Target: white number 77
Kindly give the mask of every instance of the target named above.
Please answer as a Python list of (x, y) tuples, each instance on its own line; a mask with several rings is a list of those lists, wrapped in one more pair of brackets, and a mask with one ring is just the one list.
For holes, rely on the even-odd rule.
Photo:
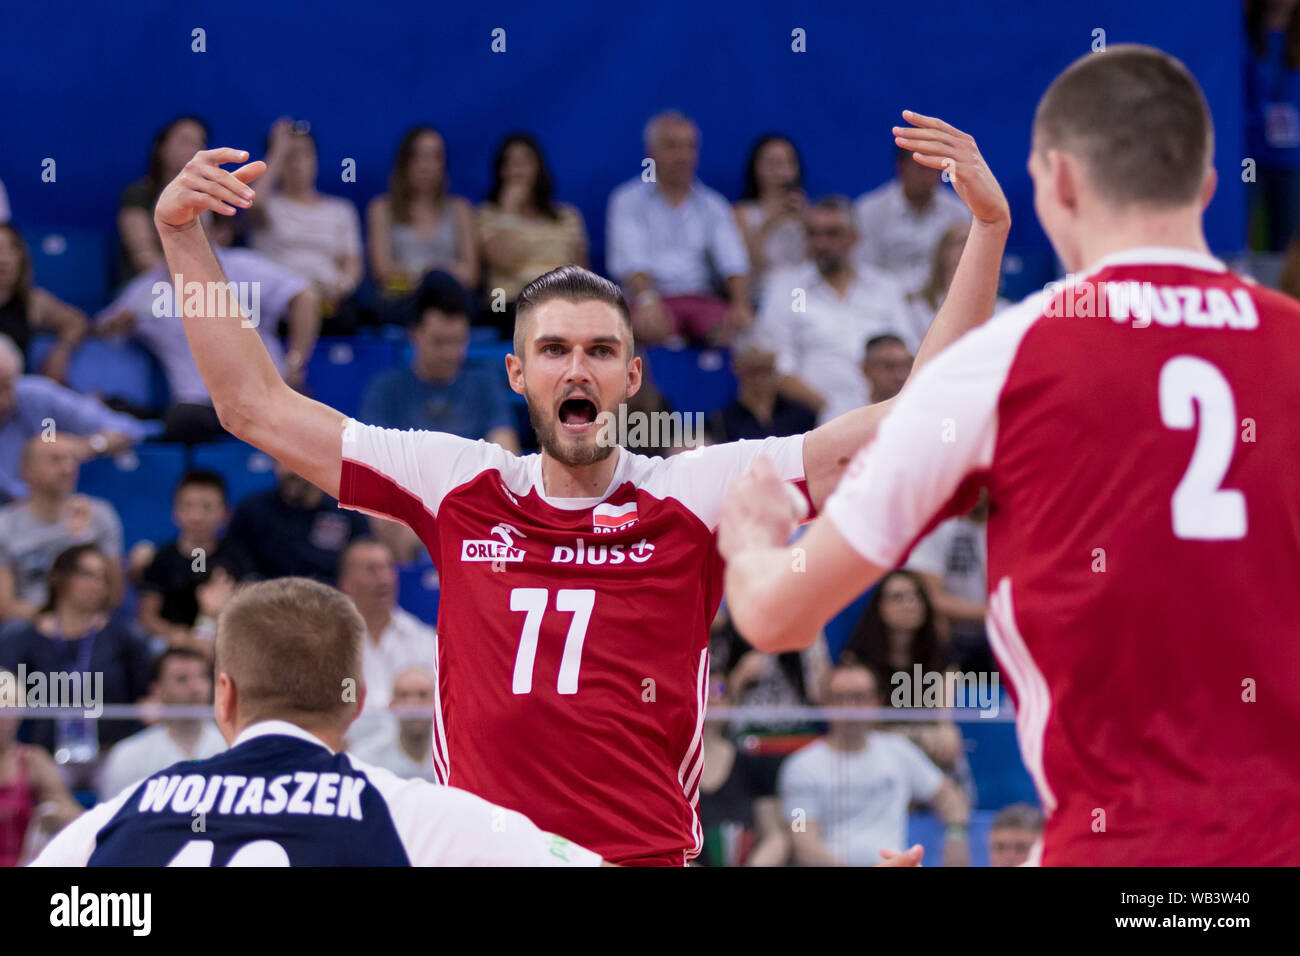
[[(556, 688), (560, 694), (576, 694), (582, 651), (595, 600), (595, 589), (561, 589), (556, 592), (556, 610), (574, 613), (567, 634)], [(534, 665), (542, 618), (549, 601), (549, 591), (543, 588), (515, 588), (510, 591), (510, 611), (526, 613), (512, 678), (512, 692), (517, 695), (531, 693)]]

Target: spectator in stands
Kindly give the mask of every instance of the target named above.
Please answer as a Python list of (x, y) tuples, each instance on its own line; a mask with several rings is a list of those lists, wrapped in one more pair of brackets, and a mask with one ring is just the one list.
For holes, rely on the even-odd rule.
[(860, 365), (866, 341), (881, 333), (901, 334), (905, 308), (902, 291), (888, 276), (853, 262), (850, 254), (856, 239), (851, 206), (844, 197), (826, 197), (811, 204), (805, 221), (811, 262), (773, 272), (765, 285), (759, 323), (760, 330), (776, 351), (783, 395), (815, 409), (822, 423), (868, 403), (868, 386)]
[[(699, 132), (692, 120), (677, 111), (667, 111), (652, 118), (645, 129), (645, 146), (653, 163), (646, 173), (616, 188), (609, 198), (607, 214), (607, 269), (624, 287), (632, 306), (633, 329), (638, 342), (649, 346), (678, 335), (705, 341), (724, 341), (753, 322), (747, 253), (734, 216), (724, 197), (695, 179), (699, 152)], [(725, 285), (726, 299), (718, 297), (717, 287)]]
[(869, 387), (869, 402), (873, 404), (887, 400), (900, 392), (912, 368), (914, 356), (902, 339), (891, 333), (884, 333), (868, 339), (864, 351), (862, 370)]
[[(200, 718), (165, 718), (152, 726), (120, 741), (109, 752), (101, 768), (97, 791), (104, 800), (110, 798), (132, 784), (179, 761), (205, 759), (226, 750), (226, 743), (211, 717)], [(187, 648), (173, 647), (164, 651), (154, 663), (149, 699), (166, 707), (212, 707), (212, 673), (210, 660), (203, 654)]]
[(1246, 121), (1246, 155), (1255, 161), (1259, 198), (1249, 206), (1263, 212), (1267, 252), (1282, 252), (1300, 227), (1300, 5), (1294, 0), (1245, 0), (1247, 52), (1245, 87)]
[(225, 540), (249, 557), (255, 576), (263, 578), (302, 576), (333, 584), (337, 576), (340, 555), (352, 540), (368, 533), (367, 521), (355, 511), (340, 509), (336, 500), (276, 461), (277, 487), (245, 498), (235, 509)]
[(727, 442), (742, 439), (790, 436), (808, 431), (815, 427), (816, 413), (809, 407), (779, 394), (775, 354), (755, 344), (747, 344), (732, 351), (731, 365), (738, 383), (736, 398), (727, 405), (711, 414), (708, 420), (708, 433), (715, 442)]
[(484, 438), (517, 453), (521, 449), (511, 410), (507, 403), (507, 384), (500, 367), (466, 363), (469, 338), (468, 301), (463, 292), (452, 277), (434, 273), (425, 280), (416, 298), (418, 319), (408, 332), (413, 348), (411, 365), (382, 371), (368, 385), (362, 402), (360, 418), (369, 424), (393, 428), (436, 430), (475, 440)]
[[(699, 815), (704, 837), (703, 848), (697, 862), (703, 866), (784, 866), (790, 853), (787, 829), (776, 792), (776, 776), (780, 758), (758, 756), (741, 751), (725, 731), (725, 722), (706, 718), (702, 737), (703, 765), (699, 785)], [(731, 704), (725, 670), (720, 662), (710, 661), (708, 710)]]
[(17, 736), (20, 720), (4, 716), (4, 709), (24, 705), (26, 689), (12, 672), (0, 668), (0, 867), (20, 866), (35, 854), (23, 852), (37, 829), (40, 836), (48, 838), (82, 813), (82, 808), (73, 797), (60, 777), (56, 766), (48, 753), (39, 747), (19, 742)]
[[(871, 594), (866, 609), (840, 654), (840, 663), (850, 662), (865, 666), (873, 672), (878, 687), (886, 689), (887, 706), (910, 707), (913, 701), (911, 691), (918, 666), (924, 674), (943, 674), (951, 668), (951, 661), (937, 629), (934, 609), (920, 575), (909, 570), (895, 570), (885, 576)], [(908, 722), (894, 729), (909, 736), (931, 759), (965, 786), (969, 784), (969, 772), (960, 733), (952, 720), (930, 723)], [(940, 706), (952, 706), (953, 702), (945, 699)]]
[(33, 284), (31, 257), (26, 244), (18, 230), (8, 223), (0, 223), (0, 335), (6, 336), (24, 353), (28, 351), (34, 333), (47, 332), (54, 334), (57, 340), (42, 364), (41, 374), (58, 382), (65, 382), (71, 355), (84, 335), (87, 323), (86, 314)]
[(341, 315), (341, 307), (355, 292), (363, 276), (363, 253), (359, 215), (355, 206), (349, 199), (321, 194), (316, 188), (318, 170), (316, 145), (307, 125), (282, 118), (271, 127), (266, 160), (268, 169), (258, 181), (259, 198), (250, 211), (252, 247), (272, 261), (312, 281), (324, 320), (334, 323), (333, 332), (343, 334), (354, 330), (358, 322), (353, 307), (350, 315)]
[(346, 549), (339, 564), (339, 588), (352, 599), (366, 624), (368, 639), (363, 647), (362, 667), (367, 693), (365, 709), (348, 737), (355, 742), (364, 739), (386, 724), (382, 717), (390, 702), (390, 695), (397, 676), (409, 666), (425, 666), (435, 673), (438, 667), (435, 630), (398, 605), (398, 576), (391, 551), (380, 541), (364, 539), (354, 542)]
[(907, 295), (906, 331), (909, 341), (917, 343), (923, 338), (945, 298), (969, 233), (969, 223), (959, 222), (946, 228), (940, 236), (932, 252), (926, 278), (922, 285)]
[(513, 133), (503, 140), (494, 159), (493, 180), (486, 200), (475, 212), (476, 239), (483, 258), (487, 302), (483, 311), (488, 324), (495, 326), (505, 339), (513, 335), (514, 301), (525, 285), (542, 274), (566, 264), (588, 265), (588, 239), (582, 215), (575, 207), (554, 201), (552, 176), (537, 142), (529, 134)]
[[(362, 760), (383, 767), (404, 778), (418, 778), (441, 784), (433, 760), (433, 715), (437, 707), (438, 693), (436, 674), (425, 665), (411, 665), (401, 670), (393, 680), (389, 707), (393, 710), (406, 709), (427, 711), (429, 716), (398, 716), (395, 729), (389, 722), (380, 732), (363, 737), (352, 750)], [(373, 705), (368, 694), (366, 704), (367, 712)]]
[(910, 150), (898, 148), (895, 178), (860, 197), (854, 206), (859, 238), (856, 255), (859, 262), (889, 273), (901, 284), (905, 292), (914, 290), (923, 283), (930, 268), (933, 251), (941, 235), (951, 225), (970, 222), (970, 213), (949, 186), (941, 186), (941, 171), (917, 164)]
[(110, 410), (95, 398), (81, 395), (42, 376), (23, 374), (23, 355), (7, 337), (0, 335), (0, 502), (27, 496), (27, 487), (20, 474), (20, 465), (25, 445), (35, 436), (54, 438), (75, 450), (77, 460), (86, 460), (101, 455), (118, 454), (144, 437), (144, 428), (136, 419)]
[(914, 547), (906, 566), (920, 576), (937, 617), (948, 637), (950, 657), (961, 670), (992, 671), (994, 665), (984, 628), (987, 605), (987, 560), (986, 527), (988, 503), (987, 491), (982, 491), (978, 502), (969, 514), (942, 522)]
[(797, 149), (789, 138), (774, 133), (760, 137), (751, 150), (746, 170), (744, 198), (732, 207), (748, 251), (751, 267), (751, 289), (757, 294), (761, 289), (764, 278), (772, 270), (796, 265), (806, 258), (806, 239), (804, 223), (808, 200), (802, 188), (802, 163)]
[(210, 658), (215, 634), (215, 620), (225, 602), (233, 593), (235, 583), (252, 575), (252, 560), (235, 544), (219, 534), (230, 517), (225, 481), (212, 471), (192, 470), (182, 477), (175, 490), (173, 501), (173, 519), (179, 531), (178, 538), (159, 547), (144, 574), (138, 590), (137, 621), (146, 632), (164, 637), (172, 647), (186, 647)]
[[(158, 359), (167, 378), (171, 402), (165, 417), (164, 441), (195, 443), (218, 439), (225, 435), (195, 363), (178, 316), (187, 294), (182, 291), (171, 314), (154, 314), (160, 294), (175, 296), (165, 263), (132, 280), (109, 306), (96, 315), (94, 322), (99, 334), (108, 336), (132, 334)], [(307, 363), (315, 346), (321, 322), (319, 299), (310, 280), (276, 263), (257, 251), (229, 247), (236, 232), (232, 217), (214, 216), (208, 228), (216, 254), (229, 281), (242, 284), (246, 292), (240, 308), (256, 303), (257, 316), (250, 315), (276, 367), (291, 386), (298, 387), (303, 383)], [(288, 322), (287, 350), (281, 345), (277, 332), (282, 317)]]
[(465, 198), (450, 194), (446, 145), (441, 134), (427, 125), (410, 128), (401, 139), (386, 192), (371, 201), (366, 212), (371, 272), (381, 287), (387, 307), (385, 317), (399, 324), (410, 324), (409, 299), (427, 272), (436, 271), (451, 273), (464, 288), (473, 289), (478, 285), (478, 258), (474, 243), (471, 205)]
[[(33, 620), (0, 638), (0, 665), (14, 671), (23, 666), (27, 674), (81, 674), (82, 704), (98, 694), (97, 704), (133, 704), (147, 695), (153, 661), (148, 639), (116, 614), (110, 585), (113, 562), (93, 543), (71, 546), (55, 558), (47, 577), (48, 597)], [(75, 776), (89, 783), (99, 754), (141, 728), (138, 720), (32, 719), (24, 722), (21, 736), (53, 753), (58, 763), (77, 769)]]
[(989, 833), (989, 866), (994, 867), (1012, 867), (1021, 866), (1028, 862), (1035, 843), (1041, 838), (1043, 829), (1043, 815), (1039, 809), (1028, 804), (1021, 803), (1004, 807), (993, 820)]
[[(904, 737), (882, 732), (863, 720), (832, 720), (829, 733), (786, 758), (777, 781), (787, 820), (792, 822), (794, 858), (799, 865), (870, 866), (880, 862), (880, 849), (899, 849), (906, 843), (909, 803), (930, 804), (947, 826), (943, 866), (968, 865), (967, 831), (970, 807), (964, 794), (919, 749)], [(859, 665), (839, 665), (830, 674), (826, 704), (831, 707), (872, 707), (880, 704), (877, 683), (871, 671)]]
[(142, 272), (164, 264), (162, 249), (153, 222), (153, 209), (164, 186), (177, 176), (186, 163), (199, 151), (205, 149), (209, 131), (206, 123), (197, 117), (186, 115), (172, 120), (155, 135), (151, 148), (147, 175), (127, 186), (121, 197), (117, 219), (119, 238), (118, 280), (124, 281)]
[(121, 521), (110, 503), (75, 491), (79, 472), (79, 448), (75, 439), (61, 437), (49, 442), (35, 436), (26, 444), (22, 457), (22, 475), (31, 496), (0, 508), (0, 620), (31, 619), (47, 598), (46, 582), (56, 557), (72, 546), (88, 543), (109, 559), (109, 593), (114, 602), (121, 596), (120, 560), (124, 544)]

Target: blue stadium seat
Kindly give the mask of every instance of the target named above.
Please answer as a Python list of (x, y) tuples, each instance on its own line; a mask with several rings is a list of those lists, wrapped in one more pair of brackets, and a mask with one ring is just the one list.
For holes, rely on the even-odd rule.
[(832, 660), (836, 660), (847, 643), (864, 612), (874, 590), (874, 586), (826, 623), (824, 630), (828, 651)]
[(399, 565), (399, 603), (401, 607), (431, 626), (436, 625), (440, 594), (438, 573), (430, 562), (417, 562)]
[(737, 384), (731, 369), (729, 353), (724, 349), (712, 349), (655, 347), (647, 350), (650, 374), (655, 384), (676, 412), (709, 414), (727, 404), (736, 396)]
[(1000, 295), (1011, 302), (1018, 302), (1033, 293), (1040, 290), (1058, 275), (1057, 265), (1053, 254), (1050, 249), (1031, 247), (1022, 247), (1007, 250), (1004, 256), (1001, 270)]
[(308, 363), (306, 382), (313, 397), (349, 416), (356, 416), (366, 387), (373, 376), (399, 363), (397, 343), (383, 339), (365, 338), (321, 337)]
[(116, 509), (124, 527), (124, 546), (128, 549), (140, 540), (148, 540), (157, 544), (173, 539), (177, 532), (172, 520), (172, 498), (175, 485), (185, 470), (185, 454), (182, 445), (145, 443), (115, 458), (101, 458), (86, 463), (81, 468), (78, 491), (108, 500)]
[[(940, 866), (942, 861), (942, 850), (945, 837), (945, 828), (940, 818), (930, 812), (920, 812), (909, 815), (908, 838), (908, 847), (920, 843), (924, 848), (923, 866)], [(991, 810), (976, 810), (971, 813), (969, 832), (970, 865), (974, 867), (985, 867), (989, 866), (988, 841), (989, 830), (996, 813)]]
[[(1015, 723), (977, 720), (957, 724), (966, 743), (971, 771), (981, 807), (993, 809), (1020, 802), (1038, 804), (1038, 798), (1033, 782), (1024, 766), (1015, 732)], [(1012, 707), (1004, 688), (1000, 705), (1003, 713), (1011, 713)]]
[(192, 467), (214, 471), (222, 476), (227, 485), (229, 503), (232, 508), (246, 497), (275, 487), (276, 483), (272, 459), (261, 451), (242, 442), (234, 441), (195, 447), (192, 458)]
[[(120, 398), (135, 408), (162, 414), (168, 401), (165, 380), (157, 371), (157, 364), (152, 355), (140, 345), (130, 341), (116, 341), (87, 338), (77, 347), (69, 363), (67, 385), (77, 391), (105, 398)], [(29, 370), (39, 370), (55, 341), (53, 336), (42, 334), (35, 337), (28, 349), (27, 363)]]
[(109, 235), (102, 230), (76, 227), (46, 227), (30, 225), (20, 230), (31, 252), (35, 284), (63, 300), (89, 313), (95, 312), (107, 303), (110, 286), (111, 243)]

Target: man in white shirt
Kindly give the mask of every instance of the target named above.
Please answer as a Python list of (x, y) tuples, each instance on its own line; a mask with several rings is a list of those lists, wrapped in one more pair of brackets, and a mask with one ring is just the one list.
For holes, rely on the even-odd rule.
[(781, 394), (817, 410), (819, 424), (869, 403), (869, 387), (861, 366), (867, 340), (883, 333), (904, 335), (903, 317), (906, 309), (902, 289), (885, 275), (854, 263), (850, 257), (857, 237), (850, 204), (844, 197), (826, 197), (811, 204), (805, 221), (810, 262), (775, 271), (766, 282), (758, 325), (765, 342), (776, 352)]
[[(932, 805), (948, 827), (942, 862), (948, 866), (968, 864), (967, 829), (970, 808), (963, 792), (909, 740), (897, 735), (874, 731), (866, 721), (832, 721), (829, 734), (787, 757), (778, 777), (778, 790), (788, 819), (793, 821), (794, 860), (802, 865), (870, 866), (880, 862), (882, 849), (905, 845), (909, 804), (914, 801)], [(881, 705), (876, 682), (870, 670), (858, 665), (838, 666), (831, 672), (825, 704), (829, 707), (873, 707)]]
[(387, 713), (395, 680), (401, 672), (412, 666), (424, 666), (436, 675), (438, 666), (436, 631), (397, 605), (398, 577), (392, 553), (387, 545), (375, 540), (359, 539), (348, 546), (340, 556), (338, 581), (340, 589), (352, 599), (366, 624), (367, 633), (362, 652), (363, 673), (369, 690), (366, 709), (350, 731), (349, 739), (358, 743), (375, 734), (391, 732), (393, 721)]
[[(607, 211), (607, 271), (622, 284), (631, 303), (633, 331), (639, 344), (655, 344), (677, 334), (701, 340), (723, 341), (752, 323), (748, 254), (729, 204), (722, 196), (695, 179), (699, 153), (699, 132), (693, 121), (677, 111), (668, 111), (651, 118), (644, 135), (649, 159), (642, 175), (619, 186), (610, 196)], [(726, 300), (716, 297), (717, 285), (725, 285)]]
[(417, 665), (402, 670), (393, 682), (390, 708), (394, 710), (425, 711), (427, 716), (398, 716), (395, 730), (369, 736), (353, 749), (359, 758), (384, 768), (405, 779), (419, 778), (440, 784), (432, 757), (433, 716), (436, 706), (438, 691), (436, 675), (427, 666)]
[[(226, 743), (212, 719), (166, 719), (121, 741), (111, 749), (101, 769), (98, 791), (102, 798), (109, 799), (129, 785), (179, 761), (205, 759), (226, 750)], [(165, 706), (210, 706), (212, 701), (211, 665), (199, 651), (177, 647), (166, 650), (156, 662), (151, 696)]]
[(932, 265), (933, 255), (941, 234), (952, 224), (970, 222), (970, 213), (951, 189), (940, 185), (942, 172), (918, 164), (907, 149), (899, 149), (896, 162), (897, 177), (862, 196), (855, 202), (855, 214), (860, 237), (856, 255), (858, 262), (887, 272), (903, 286), (905, 292), (915, 292), (925, 283)]

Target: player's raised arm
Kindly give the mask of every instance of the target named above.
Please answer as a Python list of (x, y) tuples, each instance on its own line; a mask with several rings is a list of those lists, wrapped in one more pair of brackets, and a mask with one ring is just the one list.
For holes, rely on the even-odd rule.
[[(912, 374), (951, 343), (989, 318), (994, 311), (1002, 258), (1011, 220), (1006, 198), (972, 137), (940, 119), (904, 110), (903, 117), (912, 127), (894, 127), (896, 145), (913, 150), (915, 161), (932, 168), (947, 170), (956, 193), (972, 212), (972, 227), (949, 290), (917, 353)], [(819, 509), (838, 482), (852, 455), (872, 438), (879, 423), (895, 400), (890, 400), (843, 414), (809, 433), (804, 444), (804, 461), (809, 497)]]
[[(181, 308), (186, 335), (196, 363), (223, 427), (235, 436), (263, 450), (332, 496), (339, 495), (343, 414), (290, 389), (277, 372), (256, 329), (243, 319), (233, 288), (229, 286), (198, 218), (205, 210), (226, 216), (251, 207), (256, 196), (249, 184), (267, 169), (263, 161), (247, 162), (248, 152), (222, 148), (197, 152), (161, 194), (153, 214), (171, 276), (178, 285), (177, 294), (190, 299), (188, 288), (202, 289), (203, 314), (193, 315)], [(210, 303), (221, 302), (216, 315), (207, 314)], [(220, 167), (232, 163), (246, 163), (232, 172)]]

